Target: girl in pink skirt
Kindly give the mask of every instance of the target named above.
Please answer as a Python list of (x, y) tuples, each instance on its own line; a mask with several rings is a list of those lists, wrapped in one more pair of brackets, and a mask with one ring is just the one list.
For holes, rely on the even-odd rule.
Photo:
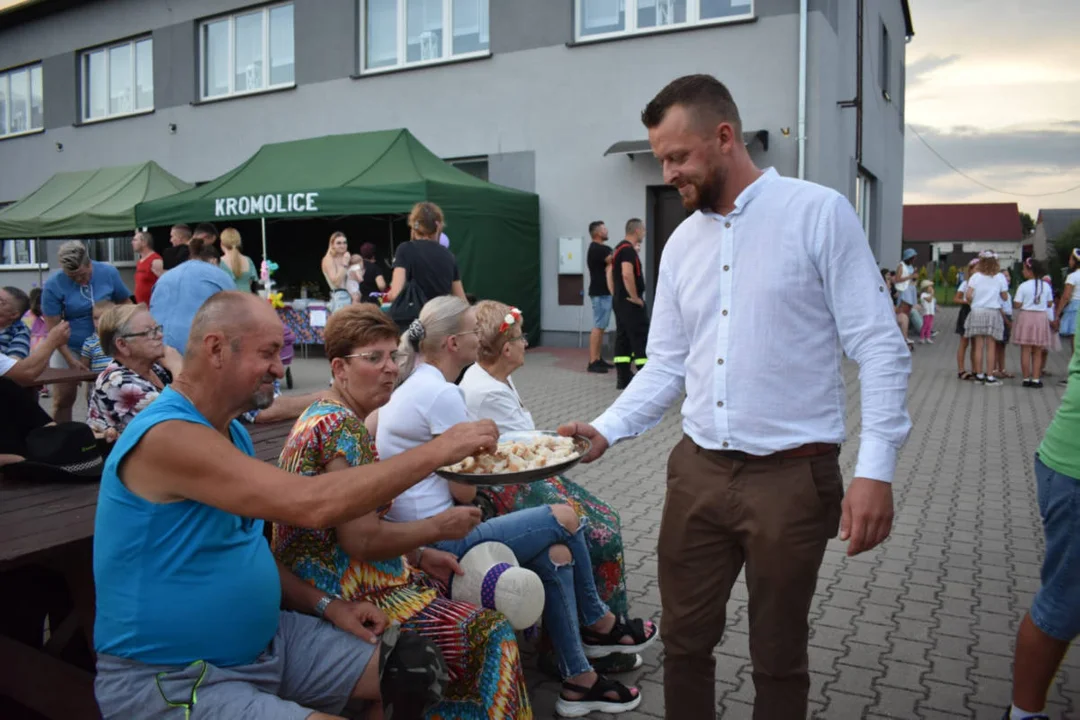
[(1023, 376), (1023, 387), (1042, 388), (1043, 349), (1050, 347), (1052, 334), (1046, 310), (1053, 298), (1049, 285), (1042, 280), (1043, 268), (1040, 261), (1028, 257), (1023, 266), (1023, 276), (1025, 280), (1017, 290), (1014, 300), (1015, 315), (1011, 338), (1012, 344), (1021, 346), (1021, 364)]

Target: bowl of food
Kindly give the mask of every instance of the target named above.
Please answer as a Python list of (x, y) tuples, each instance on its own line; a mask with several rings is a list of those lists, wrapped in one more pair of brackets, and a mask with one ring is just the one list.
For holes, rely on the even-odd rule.
[(455, 464), (440, 468), (435, 472), (446, 480), (475, 485), (494, 485), (532, 482), (549, 478), (567, 471), (576, 465), (589, 452), (591, 445), (589, 440), (581, 436), (565, 437), (553, 431), (513, 431), (501, 435), (496, 450), (467, 457)]

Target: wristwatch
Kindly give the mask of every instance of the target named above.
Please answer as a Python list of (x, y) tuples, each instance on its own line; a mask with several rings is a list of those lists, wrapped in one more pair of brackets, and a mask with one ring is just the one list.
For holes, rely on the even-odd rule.
[(324, 595), (316, 604), (314, 608), (314, 613), (318, 618), (323, 618), (327, 607), (333, 602), (335, 598), (329, 595)]

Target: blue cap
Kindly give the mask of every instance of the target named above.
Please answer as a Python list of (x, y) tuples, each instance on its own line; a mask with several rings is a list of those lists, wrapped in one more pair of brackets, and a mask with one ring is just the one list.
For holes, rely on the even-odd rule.
[(909, 248), (904, 251), (902, 255), (902, 259), (906, 261), (911, 259), (917, 256), (917, 252), (914, 248)]

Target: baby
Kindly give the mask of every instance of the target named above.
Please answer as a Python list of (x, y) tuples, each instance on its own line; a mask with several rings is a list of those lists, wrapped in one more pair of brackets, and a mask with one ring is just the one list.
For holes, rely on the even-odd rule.
[(348, 266), (346, 280), (346, 289), (352, 298), (354, 303), (360, 302), (359, 289), (360, 291), (360, 284), (364, 278), (364, 265), (363, 258), (357, 254), (352, 254), (350, 260), (350, 265)]

